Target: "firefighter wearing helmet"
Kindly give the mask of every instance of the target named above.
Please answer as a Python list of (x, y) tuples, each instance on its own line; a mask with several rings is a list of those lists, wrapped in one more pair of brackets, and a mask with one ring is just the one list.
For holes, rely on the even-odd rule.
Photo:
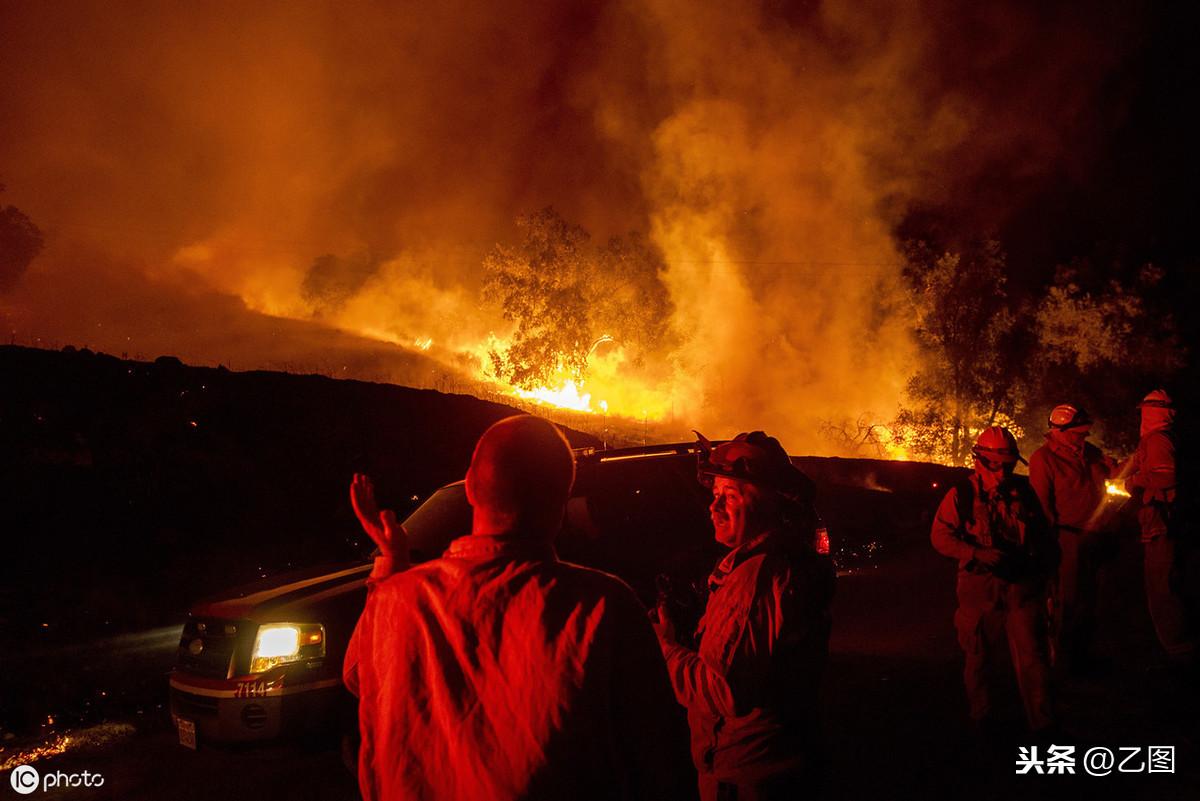
[(1103, 563), (1113, 550), (1112, 521), (1106, 502), (1106, 480), (1118, 473), (1118, 463), (1087, 440), (1093, 421), (1083, 408), (1068, 403), (1054, 407), (1049, 416), (1046, 442), (1030, 456), (1029, 477), (1060, 548), (1061, 558), (1055, 590), (1054, 618), (1058, 641), (1057, 658), (1071, 672), (1083, 672), (1091, 666), (1098, 576)]
[(756, 430), (714, 448), (701, 436), (700, 479), (713, 489), (710, 513), (717, 541), (731, 549), (710, 574), (707, 606), (698, 627), (696, 651), (679, 644), (666, 607), (659, 606), (656, 629), (678, 701), (688, 709), (693, 759), (698, 771), (701, 798), (710, 801), (719, 798), (790, 799), (812, 790), (818, 774), (818, 688), (828, 655), (833, 567), (814, 545), (823, 532), (813, 508), (814, 488), (776, 439)]
[(1184, 547), (1190, 544), (1181, 539), (1182, 527), (1178, 509), (1176, 463), (1176, 439), (1174, 431), (1175, 405), (1166, 390), (1158, 389), (1147, 394), (1139, 405), (1141, 420), (1139, 445), (1122, 472), (1127, 475), (1126, 486), (1138, 507), (1138, 517), (1144, 549), (1144, 577), (1148, 606), (1159, 641), (1172, 660), (1185, 666), (1195, 660), (1194, 622), (1189, 620), (1184, 600), (1184, 568), (1188, 554)]
[(1036, 497), (1027, 480), (1012, 471), (1021, 459), (1013, 434), (998, 425), (982, 432), (973, 449), (975, 472), (961, 485), (950, 490), (941, 502), (930, 532), (934, 549), (958, 561), (956, 629), (965, 656), (964, 679), (972, 722), (985, 729), (993, 723), (987, 662), (997, 629), (1004, 630), (1030, 730), (1044, 732), (1054, 724), (1045, 636), (1045, 603), (1047, 582), (1057, 566), (1057, 551)]

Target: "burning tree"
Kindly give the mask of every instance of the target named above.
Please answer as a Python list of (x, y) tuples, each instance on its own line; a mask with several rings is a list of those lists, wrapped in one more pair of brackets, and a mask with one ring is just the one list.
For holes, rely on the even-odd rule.
[(597, 255), (599, 274), (593, 284), (590, 312), (595, 325), (618, 341), (634, 347), (634, 364), (639, 364), (644, 352), (664, 346), (668, 341), (671, 304), (668, 292), (660, 277), (665, 266), (657, 249), (639, 232), (631, 232), (625, 237), (612, 237)]
[(668, 295), (660, 279), (661, 257), (645, 238), (637, 233), (611, 239), (603, 248), (589, 248), (590, 235), (581, 227), (566, 221), (550, 207), (516, 220), (523, 237), (518, 245), (497, 244), (484, 261), (484, 299), (500, 304), (504, 317), (517, 325), (509, 345), (489, 351), (496, 377), (525, 390), (549, 382), (553, 376), (565, 373), (575, 382), (583, 379), (591, 352), (598, 342), (612, 340), (633, 351), (635, 364), (643, 353), (660, 345), (665, 335), (670, 308)]
[[(1040, 430), (1050, 409), (1060, 402), (1084, 403), (1102, 423), (1105, 443), (1130, 448), (1136, 441), (1135, 417), (1129, 411), (1147, 387), (1169, 383), (1185, 363), (1186, 352), (1169, 311), (1172, 306), (1163, 271), (1147, 264), (1124, 284), (1082, 260), (1059, 268), (1036, 302), (1031, 299), (1019, 308), (1007, 294), (1006, 256), (997, 242), (988, 241), (958, 253), (933, 254), (924, 244), (911, 246), (905, 271), (916, 316), (915, 337), (923, 356), (922, 366), (908, 381), (909, 402), (889, 427), (893, 443), (908, 453), (946, 463), (966, 464), (973, 437), (987, 425), (1004, 424), (1021, 440), (1025, 429)], [(870, 436), (857, 446), (875, 442)]]
[(1021, 345), (1015, 313), (1006, 292), (1006, 257), (998, 242), (986, 241), (960, 252), (936, 254), (922, 242), (910, 246), (904, 274), (908, 282), (916, 319), (915, 338), (923, 357), (922, 365), (908, 382), (907, 395), (913, 406), (903, 407), (893, 425), (894, 440), (912, 454), (955, 464), (965, 464), (975, 433), (989, 425), (1012, 421), (1020, 388), (1019, 354)]

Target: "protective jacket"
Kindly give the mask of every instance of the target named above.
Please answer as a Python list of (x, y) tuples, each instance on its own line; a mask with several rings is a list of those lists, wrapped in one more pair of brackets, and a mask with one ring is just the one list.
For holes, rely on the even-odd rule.
[(1196, 621), (1183, 596), (1188, 592), (1189, 562), (1194, 544), (1185, 537), (1188, 526), (1181, 522), (1177, 505), (1176, 442), (1171, 426), (1174, 410), (1144, 408), (1141, 436), (1137, 450), (1126, 467), (1128, 473), (1127, 486), (1139, 504), (1138, 515), (1144, 547), (1144, 580), (1149, 611), (1161, 644), (1170, 656), (1190, 659), (1196, 650)]
[(792, 544), (784, 532), (767, 532), (727, 554), (710, 577), (710, 596), (697, 632), (698, 652), (667, 640), (661, 644), (678, 701), (687, 707), (692, 737), (692, 756), (699, 773), (703, 797), (720, 782), (742, 786), (768, 783), (774, 777), (800, 774), (812, 765), (818, 729), (817, 704), (819, 685), (828, 655), (833, 584), (828, 560)]
[(514, 535), (471, 535), (454, 541), (444, 556), (383, 580), (371, 591), (346, 655), (344, 676), (347, 687), (359, 697), (360, 732), (359, 781), (364, 799), (438, 799), (474, 801), (538, 798), (603, 799), (690, 797), (695, 794), (695, 776), (687, 762), (686, 735), (647, 614), (629, 587), (611, 575), (558, 561), (551, 547)]
[(1176, 500), (1176, 448), (1173, 434), (1169, 427), (1159, 427), (1144, 432), (1136, 450), (1125, 469), (1128, 474), (1127, 486), (1140, 502), (1138, 515), (1144, 541), (1148, 541), (1168, 532)]
[(1106, 522), (1103, 518), (1106, 496), (1105, 481), (1116, 473), (1117, 465), (1095, 446), (1085, 441), (1076, 446), (1065, 438), (1051, 433), (1043, 446), (1034, 451), (1029, 462), (1029, 480), (1052, 527), (1076, 533), (1101, 529)]
[[(973, 473), (963, 485), (949, 490), (938, 508), (931, 530), (931, 542), (937, 551), (958, 561), (960, 602), (966, 583), (970, 600), (985, 603), (985, 597), (996, 595), (986, 587), (995, 582), (1020, 584), (1036, 594), (1042, 590), (1046, 579), (1053, 575), (1058, 563), (1058, 550), (1050, 534), (1038, 501), (1027, 479), (1018, 475), (1010, 476), (992, 492), (985, 490), (978, 473)], [(1006, 557), (996, 569), (987, 570), (975, 560), (976, 549), (989, 547), (1001, 550)]]
[[(956, 630), (964, 655), (964, 682), (972, 719), (980, 722), (991, 716), (993, 681), (987, 667), (989, 621), (998, 620), (1003, 623), (1029, 726), (1036, 731), (1051, 725), (1054, 721), (1046, 650), (1044, 601), (1047, 581), (1057, 566), (1057, 547), (1047, 528), (1037, 500), (1027, 481), (1022, 476), (1009, 476), (993, 492), (986, 491), (977, 471), (961, 486), (951, 489), (940, 504), (931, 531), (931, 542), (941, 554), (958, 560)], [(999, 564), (989, 569), (975, 558), (980, 548), (996, 548), (1005, 555)]]

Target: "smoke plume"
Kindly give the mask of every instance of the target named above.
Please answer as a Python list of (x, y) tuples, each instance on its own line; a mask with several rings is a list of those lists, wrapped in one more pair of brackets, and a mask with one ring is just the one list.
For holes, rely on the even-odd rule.
[[(953, 206), (970, 229), (1003, 224), (1053, 167), (1089, 164), (1100, 107), (1137, 24), (1116, 6), (1087, 16), (997, 4), (825, 2), (688, 4), (679, 0), (632, 0), (591, 4), (446, 2), (422, 6), (368, 3), (0, 4), (1, 175), (7, 198), (42, 227), (48, 247), (0, 305), (17, 341), (42, 339), (249, 367), (285, 361), (370, 372), (346, 354), (393, 342), (467, 374), (507, 323), (479, 299), (482, 259), (496, 242), (515, 239), (514, 217), (550, 205), (598, 239), (639, 229), (662, 251), (672, 312), (670, 347), (625, 377), (619, 358), (598, 369), (596, 399), (623, 380), (638, 384), (621, 413), (637, 418), (653, 403), (679, 426), (718, 436), (764, 427), (795, 451), (829, 451), (820, 423), (893, 416), (916, 356), (908, 337), (896, 234), (915, 212)], [(406, 352), (405, 367), (387, 377), (419, 383), (438, 368)]]

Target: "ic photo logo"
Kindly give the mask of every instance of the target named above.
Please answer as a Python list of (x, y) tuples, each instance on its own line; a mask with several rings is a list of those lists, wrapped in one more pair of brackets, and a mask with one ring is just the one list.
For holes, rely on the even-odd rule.
[(36, 791), (40, 785), (43, 792), (56, 788), (101, 787), (104, 783), (104, 777), (99, 773), (88, 771), (70, 774), (59, 771), (48, 773), (43, 777), (36, 768), (30, 765), (20, 765), (10, 773), (10, 783), (13, 790), (20, 795), (29, 795)]
[(14, 769), (10, 775), (10, 783), (14, 791), (22, 795), (27, 795), (33, 793), (38, 787), (40, 783), (40, 775), (36, 768), (30, 765), (21, 765)]

